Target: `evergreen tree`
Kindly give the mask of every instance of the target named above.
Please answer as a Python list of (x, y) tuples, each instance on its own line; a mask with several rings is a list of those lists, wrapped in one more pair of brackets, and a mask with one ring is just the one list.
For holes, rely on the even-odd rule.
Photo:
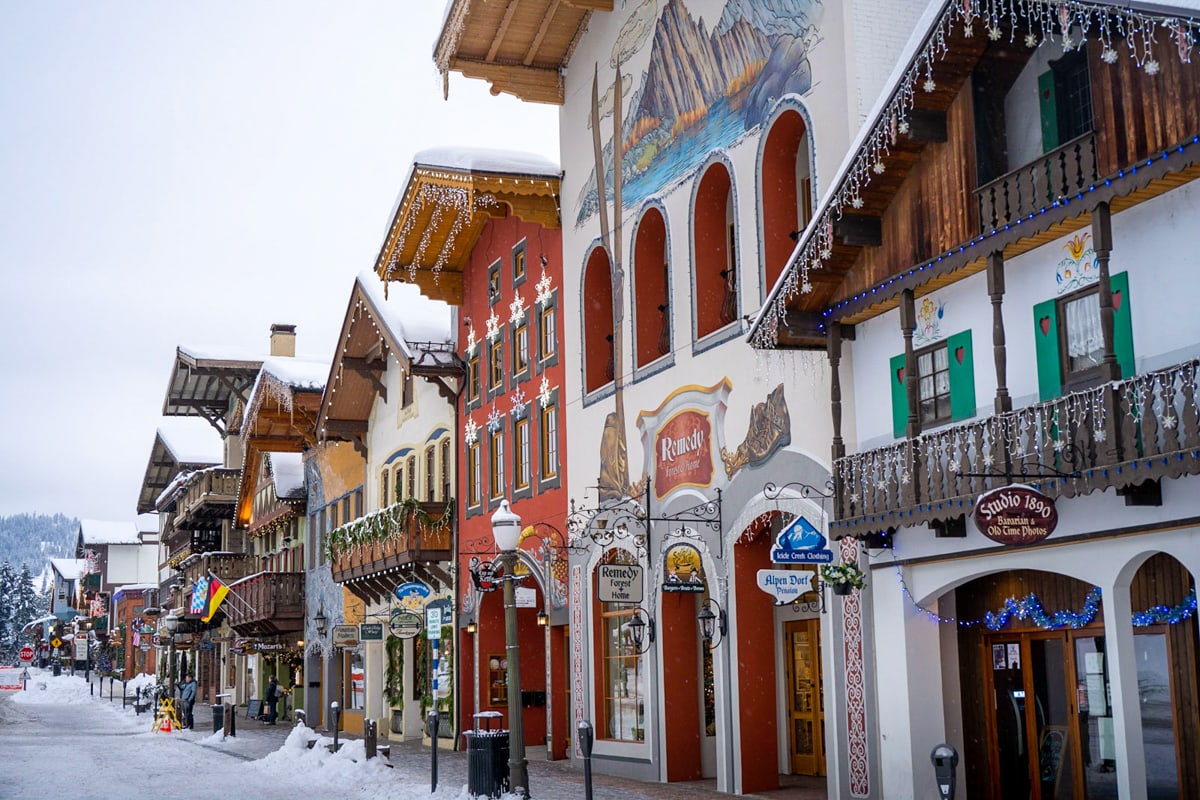
[(33, 577), (27, 565), (23, 565), (20, 574), (15, 577), (15, 585), (11, 600), (12, 608), (12, 618), (15, 639), (19, 642), (23, 639), (20, 634), (25, 625), (45, 615), (48, 605), (43, 605), (34, 585)]
[(15, 641), (15, 632), (13, 628), (13, 604), (15, 585), (15, 577), (9, 562), (6, 560), (0, 564), (0, 660), (7, 662), (7, 657)]

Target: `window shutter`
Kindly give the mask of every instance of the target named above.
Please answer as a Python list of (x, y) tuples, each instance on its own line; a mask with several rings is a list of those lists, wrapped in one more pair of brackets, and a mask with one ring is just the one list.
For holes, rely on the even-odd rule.
[(1056, 301), (1052, 299), (1035, 305), (1033, 314), (1035, 327), (1034, 335), (1040, 400), (1047, 401), (1060, 396), (1062, 389), (1062, 373), (1061, 369)]
[(951, 419), (957, 421), (974, 417), (977, 411), (974, 381), (974, 373), (971, 330), (969, 329), (947, 338), (951, 410)]
[(1044, 153), (1059, 147), (1058, 114), (1055, 93), (1055, 80), (1053, 72), (1048, 70), (1040, 75), (1038, 79), (1039, 105), (1041, 120), (1041, 128)]
[(1114, 348), (1123, 379), (1127, 379), (1137, 374), (1134, 354), (1128, 276), (1127, 271), (1110, 276), (1110, 284), (1114, 313)]
[(903, 353), (894, 357), (890, 361), (889, 379), (891, 390), (894, 437), (903, 438), (907, 429), (908, 407), (904, 372), (905, 356)]

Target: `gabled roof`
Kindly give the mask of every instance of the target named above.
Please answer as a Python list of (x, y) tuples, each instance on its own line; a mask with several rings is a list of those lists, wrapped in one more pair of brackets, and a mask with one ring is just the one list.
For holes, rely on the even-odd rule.
[(85, 572), (87, 568), (87, 559), (50, 558), (50, 562), (53, 570), (65, 580), (78, 580)]
[[(1200, 0), (1177, 0), (1170, 4), (1091, 2), (1007, 2), (996, 20), (981, 16), (980, 4), (948, 0), (934, 0), (921, 18), (884, 89), (832, 179), (806, 229), (801, 234), (783, 272), (770, 291), (746, 338), (757, 347), (773, 347), (792, 324), (820, 337), (828, 322), (866, 318), (895, 306), (900, 290), (929, 284), (935, 278), (946, 284), (949, 263), (934, 270), (928, 265), (887, 265), (891, 271), (876, 285), (863, 288), (845, 281), (862, 247), (848, 244), (836, 233), (843, 220), (880, 215), (889, 205), (928, 143), (914, 128), (923, 114), (943, 115), (991, 43), (1035, 47), (1050, 38), (1061, 38), (1064, 28), (1082, 27), (1091, 38), (1100, 40), (1115, 59), (1132, 58), (1140, 67), (1147, 59), (1144, 42), (1165, 37), (1185, 60), (1195, 57), (1200, 35)], [(956, 255), (956, 266), (967, 249), (986, 240), (986, 235), (962, 244), (958, 252), (935, 257), (937, 263)], [(1107, 24), (1102, 31), (1097, 22), (1103, 15), (1120, 20), (1120, 25)], [(983, 257), (986, 248), (982, 247), (965, 255)], [(1034, 38), (1024, 42), (1017, 33)]]
[(384, 281), (415, 283), (426, 297), (461, 306), (463, 294), (463, 270), (488, 219), (513, 216), (554, 230), (560, 227), (559, 201), (560, 173), (557, 165), (537, 155), (480, 148), (435, 148), (418, 153), (394, 208), (373, 271)]
[(279, 500), (307, 500), (302, 454), (297, 453), (268, 453), (268, 458), (276, 496)]
[(356, 278), (343, 324), (337, 353), (332, 363), (317, 425), (320, 439), (362, 440), (366, 433), (369, 416), (376, 397), (386, 397), (386, 387), (383, 380), (390, 355), (394, 355), (406, 373), (436, 379), (462, 376), (463, 365), (455, 352), (452, 309), (445, 303), (423, 297), (417, 287), (398, 283), (385, 294), (383, 285), (373, 273), (366, 272)]
[(137, 511), (140, 515), (156, 511), (156, 500), (179, 473), (223, 463), (223, 448), (220, 436), (207, 422), (193, 418), (164, 418), (156, 433), (145, 475), (138, 496)]
[(457, 71), (468, 77), (485, 79), (491, 84), (493, 93), (506, 92), (528, 101), (562, 105), (564, 98), (563, 73), (579, 40), (586, 29), (593, 11), (613, 11), (613, 0), (511, 0), (504, 2), (481, 0), (450, 0), (434, 52), (434, 60), (444, 77), (448, 71)]
[(83, 545), (111, 545), (142, 544), (137, 529), (133, 522), (120, 522), (102, 521), (83, 519), (80, 523), (79, 539)]

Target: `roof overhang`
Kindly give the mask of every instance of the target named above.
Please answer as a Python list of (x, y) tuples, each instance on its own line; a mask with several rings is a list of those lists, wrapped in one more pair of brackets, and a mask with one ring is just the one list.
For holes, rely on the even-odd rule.
[(163, 406), (163, 416), (195, 416), (205, 418), (224, 436), (224, 422), (233, 397), (244, 406), (262, 363), (261, 359), (230, 359), (209, 357), (192, 353), (181, 347), (176, 350), (176, 357)]
[(564, 101), (564, 72), (593, 12), (613, 10), (614, 0), (453, 0), (448, 9), (433, 54), (436, 65), (444, 77), (451, 71), (490, 82), (492, 94), (507, 93), (526, 101), (562, 105)]
[(559, 194), (560, 182), (557, 175), (483, 171), (414, 163), (373, 269), (382, 280), (415, 283), (425, 297), (461, 306), (463, 299), (463, 273), (480, 234), (489, 219), (501, 219), (512, 216), (553, 229), (560, 228)]

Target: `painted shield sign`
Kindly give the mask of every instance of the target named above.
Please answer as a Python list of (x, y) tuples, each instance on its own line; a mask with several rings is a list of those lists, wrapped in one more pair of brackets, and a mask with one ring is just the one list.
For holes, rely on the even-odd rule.
[(712, 429), (708, 414), (698, 410), (686, 410), (679, 413), (663, 424), (657, 433), (655, 441), (655, 477), (654, 486), (656, 497), (660, 499), (681, 486), (707, 487), (712, 483), (713, 467), (711, 437)]
[(1042, 541), (1054, 531), (1058, 521), (1056, 508), (1052, 499), (1031, 487), (1023, 485), (1011, 485), (986, 492), (977, 498), (973, 518), (976, 526), (981, 533), (991, 540), (1008, 545), (1024, 545)]

